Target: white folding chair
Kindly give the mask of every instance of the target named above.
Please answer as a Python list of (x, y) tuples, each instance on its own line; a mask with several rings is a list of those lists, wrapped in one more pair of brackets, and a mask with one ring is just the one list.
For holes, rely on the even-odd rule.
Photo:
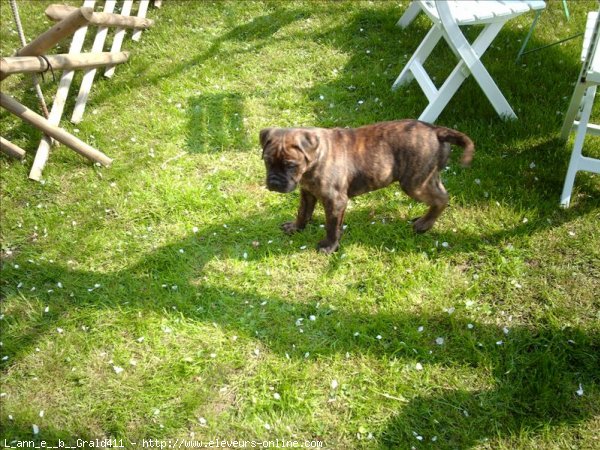
[[(414, 77), (430, 102), (418, 119), (429, 122), (435, 121), (466, 78), (471, 74), (480, 86), (496, 111), (501, 117), (515, 119), (516, 115), (481, 62), (480, 58), (498, 34), (506, 21), (531, 10), (540, 10), (546, 7), (543, 0), (506, 0), (502, 1), (486, 0), (454, 0), (450, 1), (414, 0), (398, 22), (398, 26), (404, 28), (413, 21), (420, 11), (424, 11), (433, 22), (433, 26), (393, 84), (392, 90), (409, 83)], [(424, 68), (423, 64), (442, 36), (460, 61), (440, 88), (436, 87)], [(464, 25), (483, 25), (483, 30), (471, 45), (458, 26)]]
[(563, 140), (567, 139), (572, 129), (576, 130), (575, 139), (560, 201), (562, 207), (568, 207), (576, 174), (579, 171), (586, 171), (600, 174), (600, 160), (583, 156), (582, 150), (586, 134), (600, 135), (600, 126), (589, 122), (597, 87), (600, 83), (600, 53), (599, 49), (600, 29), (600, 11), (598, 12), (590, 12), (588, 15), (581, 58), (583, 65), (562, 127), (561, 136)]

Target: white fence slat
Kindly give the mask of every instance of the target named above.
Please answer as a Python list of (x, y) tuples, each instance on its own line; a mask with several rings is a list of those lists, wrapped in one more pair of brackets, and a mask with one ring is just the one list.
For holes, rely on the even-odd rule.
[[(149, 0), (141, 0), (138, 11), (137, 17), (144, 18), (145, 18), (149, 3)], [(142, 31), (141, 29), (137, 29), (139, 30), (135, 30), (132, 36), (132, 40), (137, 41), (139, 41), (141, 37)]]
[[(111, 50), (112, 53), (116, 53), (120, 51), (123, 40), (125, 36), (127, 30), (124, 28), (117, 28), (114, 36), (112, 45)], [(125, 0), (122, 7), (121, 15), (128, 16), (130, 15), (133, 3), (133, 0)], [(109, 78), (113, 76), (116, 66), (108, 66), (107, 67), (104, 73), (105, 77)]]
[[(88, 70), (84, 73), (79, 92), (71, 119), (71, 122), (76, 124), (81, 122), (85, 109), (86, 104), (88, 99), (97, 69), (93, 68)], [(91, 53), (100, 53), (104, 50), (104, 45), (109, 29), (108, 27), (99, 27), (92, 47)], [(116, 5), (116, 0), (107, 0), (105, 4), (104, 11), (106, 13), (112, 13)]]

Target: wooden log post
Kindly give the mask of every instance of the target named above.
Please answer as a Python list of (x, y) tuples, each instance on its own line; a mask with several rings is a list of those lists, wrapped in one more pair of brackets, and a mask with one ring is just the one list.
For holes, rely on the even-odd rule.
[[(57, 43), (64, 38), (73, 34), (78, 29), (88, 23), (92, 16), (93, 12), (93, 8), (85, 7), (80, 8), (75, 8), (58, 23), (29, 43), (29, 44), (17, 51), (16, 56), (35, 56), (43, 54)], [(0, 81), (9, 75), (0, 74)]]
[(89, 23), (93, 16), (93, 8), (89, 7), (82, 7), (80, 8), (73, 8), (65, 16), (61, 18), (59, 23), (40, 35), (26, 46), (19, 50), (16, 54), (18, 56), (35, 56), (43, 54), (48, 50), (56, 45), (62, 39), (73, 34), (79, 28)]
[(99, 67), (123, 63), (127, 61), (129, 56), (129, 52), (109, 53), (111, 52), (103, 52), (101, 53), (65, 54), (51, 55), (45, 56), (46, 60), (37, 56), (30, 56), (8, 57), (0, 59), (0, 73), (4, 75), (10, 75), (16, 73), (38, 73), (48, 71), (48, 62), (53, 70), (69, 70)]
[(47, 120), (6, 94), (0, 92), (0, 106), (1, 106), (21, 119), (37, 128), (47, 135), (53, 138), (67, 146), (83, 156), (95, 162), (108, 166), (112, 163), (112, 159), (61, 128), (53, 125)]
[[(149, 28), (154, 24), (154, 20), (139, 17), (125, 16), (117, 14), (98, 12), (93, 12), (89, 22), (90, 24), (99, 26), (128, 28), (139, 29), (145, 29)], [(53, 4), (46, 9), (45, 14), (52, 20), (62, 20), (74, 11), (76, 8), (64, 5)]]
[(26, 153), (23, 149), (4, 138), (0, 136), (0, 151), (5, 154), (12, 157), (22, 160), (25, 158)]

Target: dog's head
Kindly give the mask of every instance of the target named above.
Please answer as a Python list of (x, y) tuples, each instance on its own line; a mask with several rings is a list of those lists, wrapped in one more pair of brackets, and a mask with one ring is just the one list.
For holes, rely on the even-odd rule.
[(293, 191), (301, 179), (303, 175), (312, 165), (316, 160), (320, 140), (317, 130), (296, 128), (285, 129), (281, 128), (265, 128), (260, 133), (260, 142), (263, 149), (262, 156), (267, 170), (266, 183), (268, 189), (276, 192), (285, 193)]

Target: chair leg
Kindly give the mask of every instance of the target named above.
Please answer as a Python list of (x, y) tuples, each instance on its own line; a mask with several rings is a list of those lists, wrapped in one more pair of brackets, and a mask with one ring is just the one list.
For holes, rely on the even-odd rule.
[(505, 119), (516, 119), (517, 117), (515, 113), (483, 65), (480, 62), (469, 69), (491, 103), (498, 115)]
[(516, 115), (492, 78), (479, 59), (484, 53), (503, 27), (504, 22), (495, 22), (486, 25), (474, 42), (470, 44), (457, 26), (446, 31), (441, 24), (435, 24), (424, 39), (393, 84), (392, 91), (414, 79), (413, 69), (417, 68), (422, 73), (422, 65), (442, 36), (460, 61), (443, 85), (434, 95), (427, 95), (431, 102), (419, 117), (423, 121), (434, 122), (468, 75), (472, 74), (498, 114), (502, 117), (516, 119)]
[(396, 90), (398, 87), (408, 83), (413, 80), (413, 75), (411, 71), (412, 66), (415, 61), (422, 65), (426, 60), (442, 37), (441, 26), (434, 24), (413, 55), (409, 60), (395, 81), (392, 86), (392, 90)]
[(580, 120), (578, 125), (572, 152), (564, 184), (560, 202), (563, 207), (568, 207), (570, 203), (570, 199), (576, 174), (579, 169), (579, 163), (582, 158), (582, 149), (586, 134), (587, 128), (593, 105), (594, 98), (596, 93), (596, 86), (591, 86), (586, 90), (585, 97), (585, 103), (582, 111)]
[(565, 117), (561, 131), (561, 140), (567, 140), (571, 130), (572, 130), (574, 121), (576, 118), (577, 114), (581, 107), (584, 94), (586, 94), (586, 85), (580, 82), (578, 82), (575, 87), (567, 112), (566, 111)]
[(516, 119), (516, 115), (487, 70), (480, 61), (481, 57), (498, 34), (504, 25), (504, 22), (497, 22), (486, 25), (472, 45), (470, 49), (456, 48), (462, 58), (467, 64), (469, 69), (496, 111), (501, 117), (505, 118)]
[(431, 101), (419, 117), (419, 120), (431, 123), (435, 122), (443, 110), (468, 76), (468, 71), (467, 73), (463, 70), (465, 66), (464, 62), (461, 61), (448, 77), (438, 92), (435, 100)]
[(407, 27), (417, 16), (421, 11), (421, 7), (417, 1), (413, 0), (410, 4), (408, 8), (399, 20), (396, 25), (403, 29)]
[(499, 115), (516, 118), (516, 115), (479, 59), (486, 50), (502, 28), (503, 23), (493, 23), (486, 26), (473, 43), (469, 50), (459, 49), (447, 33), (442, 32), (448, 44), (460, 61), (439, 90), (437, 98), (428, 105), (418, 119), (428, 122), (434, 122), (438, 117), (467, 77), (472, 73), (474, 77), (488, 98)]

